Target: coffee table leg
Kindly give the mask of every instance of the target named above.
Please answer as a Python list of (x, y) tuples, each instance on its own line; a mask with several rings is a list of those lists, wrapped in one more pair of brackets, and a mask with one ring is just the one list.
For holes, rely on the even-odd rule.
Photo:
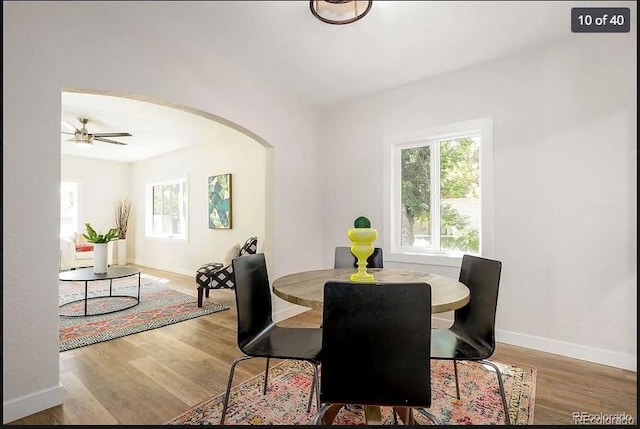
[(138, 297), (137, 295), (138, 302), (138, 304), (140, 300), (140, 296), (141, 280), (141, 273), (138, 273)]

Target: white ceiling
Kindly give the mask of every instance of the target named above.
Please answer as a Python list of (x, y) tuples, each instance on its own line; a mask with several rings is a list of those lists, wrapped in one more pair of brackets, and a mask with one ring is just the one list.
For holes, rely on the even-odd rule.
[[(90, 119), (86, 126), (88, 133), (119, 132), (129, 132), (131, 137), (114, 137), (109, 139), (128, 144), (123, 146), (97, 141), (89, 148), (75, 145), (73, 135), (61, 134), (61, 146), (63, 154), (123, 162), (136, 162), (196, 144), (215, 141), (229, 141), (233, 138), (245, 138), (242, 134), (231, 128), (195, 114), (165, 106), (131, 99), (103, 95), (68, 92), (62, 92), (62, 121), (66, 121), (77, 128), (81, 128), (80, 118)], [(61, 125), (61, 131), (69, 132), (69, 129)]]
[(133, 22), (154, 28), (163, 35), (211, 50), (249, 70), (259, 70), (259, 76), (293, 92), (315, 105), (323, 106), (465, 67), (524, 50), (542, 46), (571, 36), (570, 15), (573, 2), (553, 1), (374, 1), (371, 10), (362, 20), (346, 25), (332, 25), (321, 22), (311, 14), (308, 1), (206, 1), (184, 2), (123, 2), (118, 9), (109, 9), (116, 14), (119, 9)]
[[(92, 20), (117, 18), (120, 25), (145, 25), (145, 29), (187, 44), (203, 46), (247, 69), (256, 71), (262, 79), (320, 108), (379, 91), (553, 43), (571, 37), (570, 20), (571, 7), (585, 4), (558, 1), (375, 1), (368, 15), (353, 24), (335, 26), (323, 23), (312, 15), (307, 1), (130, 1), (124, 2), (96, 2), (104, 13), (95, 13), (91, 2), (75, 2), (78, 10)], [(102, 96), (64, 93), (62, 118), (71, 121), (81, 116), (90, 118), (88, 132), (129, 132), (134, 136), (114, 139), (130, 143), (123, 147), (97, 142), (92, 155), (131, 162), (203, 140), (213, 122), (176, 110), (137, 101)], [(66, 134), (62, 140), (63, 152), (88, 156), (66, 141)], [(613, 7), (619, 2), (601, 2)], [(222, 132), (213, 125), (211, 132)]]

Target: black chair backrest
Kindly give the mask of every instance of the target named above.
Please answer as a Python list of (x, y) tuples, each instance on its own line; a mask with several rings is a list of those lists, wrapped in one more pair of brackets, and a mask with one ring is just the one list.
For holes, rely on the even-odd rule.
[(237, 309), (237, 339), (239, 348), (244, 352), (243, 347), (267, 327), (273, 324), (272, 313), (272, 304), (270, 288), (265, 258), (263, 252), (233, 259), (232, 264), (235, 277), (235, 294)]
[(431, 304), (431, 288), (427, 283), (383, 284), (359, 284), (332, 281), (325, 283), (324, 292), (321, 382), (320, 402), (389, 406), (412, 406), (429, 407), (431, 400), (430, 375)]
[[(335, 250), (334, 268), (357, 268), (357, 259), (351, 251), (350, 247), (344, 247), (338, 246)], [(371, 255), (367, 259), (367, 268), (383, 268), (383, 253), (382, 248), (376, 247)]]
[(495, 348), (495, 320), (497, 307), (498, 293), (502, 265), (500, 261), (469, 255), (463, 255), (459, 278), (460, 282), (466, 285), (470, 291), (470, 301), (466, 306), (454, 311), (454, 322), (450, 330), (458, 333), (466, 339), (483, 347), (490, 356)]

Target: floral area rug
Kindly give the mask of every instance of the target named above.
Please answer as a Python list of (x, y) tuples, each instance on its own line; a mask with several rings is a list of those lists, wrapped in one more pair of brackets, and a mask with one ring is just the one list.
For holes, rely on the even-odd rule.
[[(140, 304), (124, 310), (102, 315), (76, 316), (66, 316), (64, 315), (84, 314), (84, 302), (85, 286), (84, 282), (60, 282), (60, 306), (59, 339), (59, 351), (61, 352), (161, 327), (228, 309), (225, 305), (205, 302), (201, 308), (197, 308), (197, 299), (193, 296), (169, 288), (158, 282), (159, 279), (141, 274)], [(130, 306), (135, 303), (134, 298), (97, 298), (88, 300), (88, 314), (111, 311)], [(138, 296), (138, 276), (113, 280), (112, 294), (117, 295)], [(109, 280), (89, 282), (89, 297), (97, 297), (109, 295)]]
[[(310, 364), (296, 361), (285, 361), (270, 369), (267, 395), (262, 394), (263, 375), (259, 375), (239, 385), (232, 388), (225, 420), (227, 425), (296, 425), (309, 423), (316, 412), (315, 398), (310, 413), (305, 412), (311, 385), (312, 371)], [(463, 425), (504, 424), (504, 412), (499, 393), (496, 375), (492, 368), (471, 362), (458, 362), (461, 399), (456, 400), (453, 364), (449, 361), (432, 361), (432, 406), (428, 409), (438, 420), (440, 424)], [(500, 368), (504, 382), (511, 424), (532, 425), (535, 398), (536, 370), (493, 362)], [(224, 398), (223, 394), (203, 402), (165, 424), (172, 425), (219, 424)], [(341, 409), (333, 423), (340, 425), (365, 425), (364, 412), (359, 405)], [(393, 424), (392, 410), (382, 406), (382, 420), (384, 425)], [(430, 420), (416, 412), (415, 416), (418, 424), (433, 424)]]

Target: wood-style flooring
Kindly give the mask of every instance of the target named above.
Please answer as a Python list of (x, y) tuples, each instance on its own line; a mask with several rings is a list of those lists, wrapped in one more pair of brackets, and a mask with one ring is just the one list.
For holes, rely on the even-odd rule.
[[(236, 320), (234, 294), (232, 290), (212, 290), (208, 300), (232, 306), (228, 310), (114, 340), (60, 353), (60, 379), (66, 393), (64, 404), (9, 423), (31, 425), (92, 425), (97, 424), (160, 425), (181, 414), (200, 402), (224, 392), (231, 362), (240, 353), (236, 344)], [(534, 425), (574, 424), (574, 413), (631, 415), (635, 424), (637, 415), (637, 373), (504, 344), (498, 344), (493, 360), (537, 369)], [(167, 286), (197, 296), (193, 278), (143, 267), (143, 272), (167, 280)], [(237, 384), (263, 371), (265, 362), (261, 359), (254, 359), (238, 364), (234, 380)], [(318, 326), (321, 318), (319, 311), (308, 311), (281, 323), (290, 326)]]

